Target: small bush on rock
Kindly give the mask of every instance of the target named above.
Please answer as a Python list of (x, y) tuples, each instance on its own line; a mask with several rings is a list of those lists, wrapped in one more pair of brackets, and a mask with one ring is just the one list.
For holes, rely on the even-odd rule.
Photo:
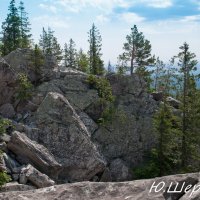
[(11, 124), (10, 120), (6, 119), (4, 119), (0, 117), (0, 135), (2, 135), (6, 133), (6, 131), (7, 127), (11, 125)]
[(23, 74), (19, 74), (18, 79), (19, 85), (17, 99), (23, 100), (27, 100), (30, 96), (31, 98), (31, 91), (33, 86), (29, 80), (28, 79), (27, 75)]
[(11, 181), (11, 179), (9, 175), (4, 171), (0, 172), (0, 188), (5, 184)]
[(97, 77), (94, 75), (89, 75), (87, 79), (87, 83), (91, 86), (90, 87), (97, 89), (99, 97), (104, 101), (113, 102), (114, 102), (114, 98), (115, 99), (112, 93), (112, 89), (110, 84), (108, 80), (106, 78), (102, 77)]

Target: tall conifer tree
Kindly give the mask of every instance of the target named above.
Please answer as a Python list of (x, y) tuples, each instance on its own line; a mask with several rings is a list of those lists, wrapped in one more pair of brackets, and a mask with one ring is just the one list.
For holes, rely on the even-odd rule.
[(2, 44), (1, 47), (1, 49), (2, 55), (6, 55), (17, 48), (20, 47), (20, 18), (18, 12), (18, 10), (15, 4), (15, 0), (11, 0), (8, 10), (9, 10), (9, 12), (5, 21), (5, 22), (2, 23), (2, 29), (1, 33), (2, 35), (0, 39)]
[(31, 37), (33, 35), (29, 32), (31, 31), (29, 20), (27, 14), (25, 10), (24, 4), (21, 0), (20, 3), (19, 9), (20, 25), (20, 46), (21, 48), (25, 48), (30, 47), (31, 43)]
[(88, 51), (90, 66), (90, 73), (93, 74), (98, 75), (102, 75), (104, 73), (103, 60), (101, 59), (102, 53), (101, 54), (102, 39), (99, 31), (95, 25), (93, 23), (92, 27), (89, 32), (89, 53)]

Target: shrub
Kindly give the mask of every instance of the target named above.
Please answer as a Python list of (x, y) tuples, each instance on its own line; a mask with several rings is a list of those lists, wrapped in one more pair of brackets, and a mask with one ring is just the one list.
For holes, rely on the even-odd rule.
[(159, 176), (159, 172), (160, 172), (158, 165), (157, 156), (158, 156), (156, 150), (154, 149), (153, 148), (150, 154), (150, 158), (148, 162), (147, 162), (143, 165), (134, 169), (133, 170), (133, 174), (134, 178), (139, 179), (141, 179), (154, 178)]
[(3, 171), (1, 172), (0, 173), (0, 187), (1, 187), (5, 184), (11, 181), (11, 179), (9, 175), (4, 171)]
[(97, 89), (99, 97), (103, 100), (102, 101), (114, 102), (114, 98), (115, 99), (112, 93), (112, 89), (110, 84), (108, 80), (105, 78), (103, 77), (99, 78), (101, 77), (97, 77), (94, 75), (89, 75), (87, 81), (87, 82), (90, 86), (91, 87)]
[(17, 93), (18, 93), (17, 98), (18, 99), (23, 100), (27, 100), (30, 96), (31, 98), (31, 91), (33, 86), (29, 80), (28, 79), (27, 75), (23, 74), (19, 74), (18, 78), (19, 86)]
[(6, 119), (0, 118), (0, 135), (2, 135), (6, 133), (6, 128), (11, 125), (11, 124), (10, 120)]

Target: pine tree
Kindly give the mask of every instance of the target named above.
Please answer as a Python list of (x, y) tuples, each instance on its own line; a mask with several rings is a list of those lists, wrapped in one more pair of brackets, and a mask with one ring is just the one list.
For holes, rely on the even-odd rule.
[(126, 57), (127, 61), (131, 62), (130, 63), (130, 73), (133, 74), (134, 70), (139, 71), (137, 72), (143, 73), (147, 70), (146, 69), (145, 67), (152, 63), (151, 52), (151, 46), (150, 41), (146, 40), (142, 32), (139, 32), (136, 25), (134, 25), (132, 29), (131, 27), (131, 34), (126, 36), (126, 39), (127, 41), (124, 45), (123, 49), (125, 50), (124, 54)]
[(78, 57), (77, 55), (78, 61), (78, 68), (79, 70), (84, 72), (89, 73), (89, 61), (88, 57), (86, 53), (85, 54), (81, 48), (79, 52), (78, 53)]
[(101, 49), (102, 43), (101, 45), (102, 39), (100, 33), (96, 26), (93, 23), (92, 27), (89, 32), (89, 41), (88, 39), (89, 45), (89, 53), (88, 51), (89, 59), (90, 69), (90, 73), (96, 75), (102, 75), (104, 73), (103, 60), (101, 59), (102, 53), (101, 54)]
[(25, 10), (24, 4), (21, 0), (20, 2), (19, 10), (20, 24), (20, 46), (21, 48), (25, 48), (30, 47), (31, 43), (31, 38), (32, 34), (30, 34), (31, 29), (30, 26), (29, 20), (27, 14)]
[(69, 44), (65, 44), (64, 47), (64, 59), (65, 67), (70, 67), (76, 69), (78, 67), (77, 64), (78, 66), (77, 61), (77, 51), (75, 47), (76, 46), (74, 41), (71, 38), (69, 41)]
[(9, 10), (9, 12), (5, 21), (5, 22), (2, 23), (2, 32), (1, 30), (2, 37), (0, 38), (2, 45), (1, 44), (1, 49), (2, 55), (6, 55), (12, 51), (20, 47), (20, 18), (18, 12), (18, 10), (15, 4), (15, 0), (11, 0), (8, 10)]

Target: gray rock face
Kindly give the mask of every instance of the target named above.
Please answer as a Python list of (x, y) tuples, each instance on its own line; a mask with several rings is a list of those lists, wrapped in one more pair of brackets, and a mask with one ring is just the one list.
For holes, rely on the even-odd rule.
[(131, 176), (130, 175), (131, 173), (129, 169), (122, 160), (118, 158), (118, 159), (113, 160), (110, 165), (109, 167), (111, 176), (113, 178), (110, 180), (120, 181), (124, 181), (131, 180)]
[(15, 115), (15, 111), (12, 105), (8, 103), (3, 105), (0, 107), (0, 113), (3, 117), (8, 118), (13, 118)]
[[(199, 173), (194, 174), (190, 174), (169, 176), (159, 178), (125, 182), (111, 183), (105, 183), (83, 182), (71, 184), (67, 184), (59, 185), (41, 189), (21, 192), (13, 192), (1, 193), (0, 196), (1, 199), (17, 200), (19, 199), (40, 200), (42, 199), (47, 200), (56, 200), (54, 199), (64, 200), (68, 199), (73, 200), (87, 200), (91, 199), (96, 200), (154, 200), (165, 200), (167, 199), (176, 200), (181, 198), (185, 200), (184, 197), (185, 196), (184, 192), (180, 192), (176, 193), (168, 191), (168, 189), (171, 183), (175, 184), (178, 183), (181, 188), (183, 182), (185, 182), (187, 186), (191, 184), (192, 188), (199, 180)], [(198, 200), (200, 196), (194, 196), (199, 194), (197, 193), (190, 199)], [(159, 186), (156, 188), (152, 188), (152, 186)], [(184, 191), (184, 186), (182, 191)], [(164, 192), (166, 189), (166, 193)]]
[[(99, 128), (92, 136), (93, 141), (98, 144), (99, 149), (107, 159), (108, 163), (112, 162), (112, 160), (118, 158), (122, 159), (127, 167), (131, 169), (132, 168), (143, 162), (144, 151), (148, 151), (154, 146), (155, 142), (153, 135), (152, 137), (153, 132), (152, 127), (152, 118), (158, 106), (155, 100), (153, 100), (150, 94), (145, 91), (145, 82), (135, 75), (127, 77), (114, 75), (109, 77), (108, 78), (113, 89), (113, 93), (116, 97), (116, 101), (115, 104), (117, 113), (113, 121)], [(88, 114), (90, 116), (91, 109)], [(117, 179), (112, 179), (115, 181), (118, 179), (115, 177)]]
[(41, 67), (40, 65), (40, 73), (37, 73), (34, 66), (33, 62), (34, 58), (34, 54), (33, 50), (29, 49), (18, 49), (14, 51), (8, 54), (8, 55), (4, 57), (4, 60), (12, 67), (16, 74), (17, 73), (23, 73), (27, 75), (31, 82), (33, 82), (37, 81), (41, 79), (44, 81), (44, 80), (48, 80), (53, 77), (55, 73), (54, 70), (58, 68), (56, 61), (53, 57), (48, 57), (44, 58), (44, 63)]
[[(52, 186), (56, 183), (47, 176), (48, 175), (43, 174), (36, 169), (32, 166), (29, 164), (28, 166), (22, 169), (21, 174), (21, 180), (22, 178), (23, 180), (22, 175), (23, 174), (24, 174), (28, 181), (29, 181), (38, 188), (42, 188)], [(24, 182), (22, 180), (20, 181)]]
[[(3, 186), (0, 190), (0, 192), (4, 192), (9, 193), (12, 191), (12, 192), (15, 191), (22, 191), (33, 190), (37, 188), (33, 186), (20, 184), (16, 182), (10, 182), (12, 183), (8, 183)], [(2, 198), (3, 200), (3, 197)]]
[(167, 97), (167, 99), (166, 99), (169, 104), (170, 105), (175, 108), (178, 109), (180, 108), (181, 102), (180, 101), (175, 99), (171, 97)]
[(13, 96), (15, 93), (16, 76), (15, 72), (11, 69), (7, 63), (2, 60), (0, 60), (0, 106), (7, 103), (11, 103), (13, 98)]
[(48, 93), (44, 100), (38, 109), (36, 115), (36, 125), (41, 131), (38, 136), (38, 140), (46, 146), (54, 156), (58, 162), (62, 164), (62, 171), (60, 174), (61, 178), (65, 178), (70, 181), (76, 181), (87, 180), (91, 179), (94, 175), (104, 170), (106, 164), (102, 156), (100, 155), (95, 146), (91, 141), (89, 136), (90, 136), (87, 129), (73, 108), (64, 96), (60, 94), (56, 93)]
[(37, 167), (37, 169), (38, 169), (47, 174), (51, 177), (56, 178), (59, 172), (61, 165), (54, 159), (53, 155), (49, 153), (49, 152), (44, 146), (40, 145), (33, 141), (28, 138), (25, 134), (16, 131), (12, 133), (11, 139), (8, 143), (7, 145), (9, 150), (10, 150), (16, 154), (18, 156), (16, 157), (21, 163), (26, 164), (30, 163), (33, 165)]

